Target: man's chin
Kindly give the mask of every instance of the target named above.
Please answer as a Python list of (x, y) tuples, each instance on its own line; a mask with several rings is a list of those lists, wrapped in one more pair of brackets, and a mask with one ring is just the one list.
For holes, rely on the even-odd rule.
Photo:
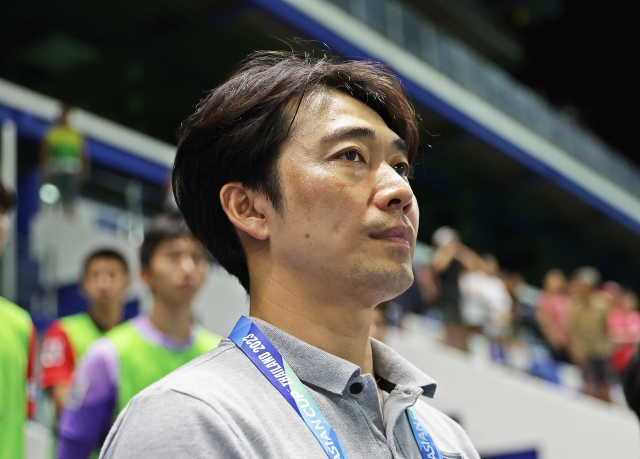
[(412, 269), (410, 263), (385, 262), (386, 263), (372, 264), (367, 266), (363, 264), (355, 267), (350, 272), (349, 279), (353, 285), (360, 293), (376, 295), (376, 301), (383, 301), (397, 297), (405, 291), (412, 285), (414, 278)]

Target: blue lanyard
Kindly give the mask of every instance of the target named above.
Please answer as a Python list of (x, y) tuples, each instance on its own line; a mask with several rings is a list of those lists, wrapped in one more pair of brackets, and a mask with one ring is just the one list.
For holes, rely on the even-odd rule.
[(442, 455), (423, 423), (417, 416), (412, 408), (408, 408), (406, 411), (409, 422), (417, 444), (423, 459), (442, 459)]
[[(348, 459), (333, 429), (322, 413), (307, 389), (276, 348), (252, 321), (243, 315), (232, 331), (229, 337), (244, 353), (281, 394), (304, 421), (316, 438), (329, 458), (334, 459)], [(442, 455), (436, 446), (424, 425), (410, 407), (406, 411), (416, 441), (423, 459), (442, 459)]]

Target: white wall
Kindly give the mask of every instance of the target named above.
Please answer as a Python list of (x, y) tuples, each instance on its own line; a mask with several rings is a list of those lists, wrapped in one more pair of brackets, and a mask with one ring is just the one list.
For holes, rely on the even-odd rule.
[(633, 459), (640, 457), (640, 428), (635, 415), (627, 408), (609, 404), (550, 384), (521, 372), (496, 364), (480, 362), (472, 357), (438, 343), (417, 321), (412, 321), (406, 331), (390, 333), (389, 343), (402, 355), (436, 380), (439, 386), (431, 403), (440, 410), (458, 418), (481, 454), (495, 454), (536, 449), (540, 459), (600, 459), (604, 458)]
[(241, 315), (249, 315), (248, 297), (236, 278), (228, 274), (226, 270), (218, 265), (213, 265), (208, 280), (196, 298), (194, 307), (196, 316), (199, 322), (206, 328), (224, 337), (228, 336)]

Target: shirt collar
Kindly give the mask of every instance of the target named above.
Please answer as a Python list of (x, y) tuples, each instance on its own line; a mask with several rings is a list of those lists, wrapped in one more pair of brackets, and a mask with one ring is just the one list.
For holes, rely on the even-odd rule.
[[(252, 317), (251, 319), (269, 339), (302, 381), (336, 394), (343, 394), (352, 378), (360, 375), (361, 368), (350, 362), (319, 349), (293, 336), (262, 320)], [(371, 339), (373, 362), (376, 376), (385, 382), (387, 386), (408, 386), (419, 387), (425, 396), (433, 397), (436, 387), (435, 381), (421, 371), (389, 347), (375, 339)]]

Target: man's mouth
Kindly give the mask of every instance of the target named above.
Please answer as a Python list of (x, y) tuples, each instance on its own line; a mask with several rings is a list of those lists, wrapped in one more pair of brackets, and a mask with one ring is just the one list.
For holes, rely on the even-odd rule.
[(413, 240), (413, 228), (403, 225), (398, 225), (371, 235), (370, 238), (376, 239), (387, 242), (405, 246), (409, 248), (412, 246)]

